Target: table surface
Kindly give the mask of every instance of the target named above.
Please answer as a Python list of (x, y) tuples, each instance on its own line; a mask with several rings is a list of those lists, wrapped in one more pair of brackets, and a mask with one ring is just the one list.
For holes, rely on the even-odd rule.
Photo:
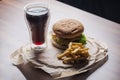
[(108, 56), (105, 61), (100, 62), (104, 65), (96, 64), (96, 65), (95, 69), (90, 71), (83, 74), (78, 75), (62, 79), (59, 80), (63, 80), (87, 80), (120, 80), (120, 24), (113, 22), (97, 16), (81, 10), (62, 3), (54, 0), (1, 0), (0, 3), (0, 80), (46, 80), (53, 80), (50, 76), (43, 71), (42, 70), (32, 69), (30, 65), (29, 64), (23, 65), (17, 67), (12, 65), (12, 63), (10, 59), (10, 54), (20, 47), (21, 46), (29, 42), (29, 35), (27, 29), (27, 27), (24, 20), (24, 13), (23, 8), (27, 3), (41, 1), (48, 3), (51, 13), (51, 17), (50, 21), (49, 30), (47, 31), (51, 31), (51, 28), (54, 23), (58, 20), (65, 18), (72, 18), (80, 20), (83, 24), (85, 28), (85, 32), (84, 33), (88, 36), (90, 36), (102, 41), (103, 41), (107, 44), (108, 48)]

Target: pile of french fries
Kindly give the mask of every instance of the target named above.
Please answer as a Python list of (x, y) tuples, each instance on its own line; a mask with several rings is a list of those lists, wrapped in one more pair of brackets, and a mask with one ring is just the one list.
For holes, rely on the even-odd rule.
[(89, 48), (85, 48), (83, 44), (82, 46), (82, 43), (80, 43), (70, 42), (68, 48), (62, 53), (57, 56), (58, 59), (63, 61), (63, 63), (68, 64), (73, 63), (71, 64), (76, 63), (77, 63), (81, 61), (82, 60), (87, 60), (87, 59), (89, 56), (89, 51), (88, 53)]

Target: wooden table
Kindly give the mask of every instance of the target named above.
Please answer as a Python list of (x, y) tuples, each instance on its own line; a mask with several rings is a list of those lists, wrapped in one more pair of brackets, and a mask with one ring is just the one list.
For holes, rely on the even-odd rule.
[[(109, 55), (106, 59), (101, 62), (101, 64), (96, 64), (96, 67), (92, 70), (83, 74), (78, 75), (71, 77), (65, 78), (60, 80), (104, 80), (120, 80), (120, 24), (107, 20), (81, 10), (53, 0), (43, 0), (44, 1), (42, 2), (47, 2), (49, 4), (51, 12), (51, 18), (50, 22), (49, 31), (50, 31), (52, 26), (57, 20), (65, 18), (73, 18), (77, 19), (81, 21), (85, 27), (85, 34), (105, 42), (107, 43), (109, 49), (108, 54)], [(26, 25), (24, 19), (24, 13), (23, 8), (25, 5), (26, 4), (30, 2), (42, 1), (42, 0), (4, 0), (0, 1), (0, 80), (46, 80), (53, 80), (50, 76), (43, 71), (41, 70), (31, 68), (31, 67), (29, 64), (23, 65), (17, 67), (12, 65), (12, 63), (10, 60), (10, 54), (20, 47), (28, 42), (29, 42), (29, 36)]]

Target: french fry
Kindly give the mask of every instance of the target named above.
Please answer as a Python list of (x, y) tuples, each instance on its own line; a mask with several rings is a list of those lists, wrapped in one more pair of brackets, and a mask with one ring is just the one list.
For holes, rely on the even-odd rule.
[(67, 54), (68, 56), (70, 51), (68, 50), (65, 51), (65, 52), (57, 56), (58, 59), (62, 59), (62, 57), (66, 56)]
[(65, 62), (65, 64), (70, 62), (73, 61), (73, 58), (69, 57), (67, 59), (66, 57), (63, 61), (64, 64)]
[(78, 52), (80, 48), (79, 47), (75, 49), (71, 52), (73, 54)]
[(79, 62), (79, 60), (84, 60), (88, 58), (89, 56), (89, 51), (88, 53), (89, 48), (85, 48), (81, 43), (70, 42), (68, 48), (69, 49), (67, 49), (61, 54), (57, 56), (57, 58), (62, 60), (63, 62), (63, 63), (67, 64), (72, 63)]
[(68, 48), (69, 49), (71, 49), (72, 45), (72, 42), (70, 42)]

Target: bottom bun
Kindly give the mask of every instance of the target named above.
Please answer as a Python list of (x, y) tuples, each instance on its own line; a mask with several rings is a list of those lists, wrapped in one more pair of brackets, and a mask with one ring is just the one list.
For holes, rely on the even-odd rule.
[(68, 48), (68, 46), (62, 45), (60, 45), (53, 40), (52, 41), (53, 46), (55, 46), (55, 47), (60, 49), (64, 49)]

